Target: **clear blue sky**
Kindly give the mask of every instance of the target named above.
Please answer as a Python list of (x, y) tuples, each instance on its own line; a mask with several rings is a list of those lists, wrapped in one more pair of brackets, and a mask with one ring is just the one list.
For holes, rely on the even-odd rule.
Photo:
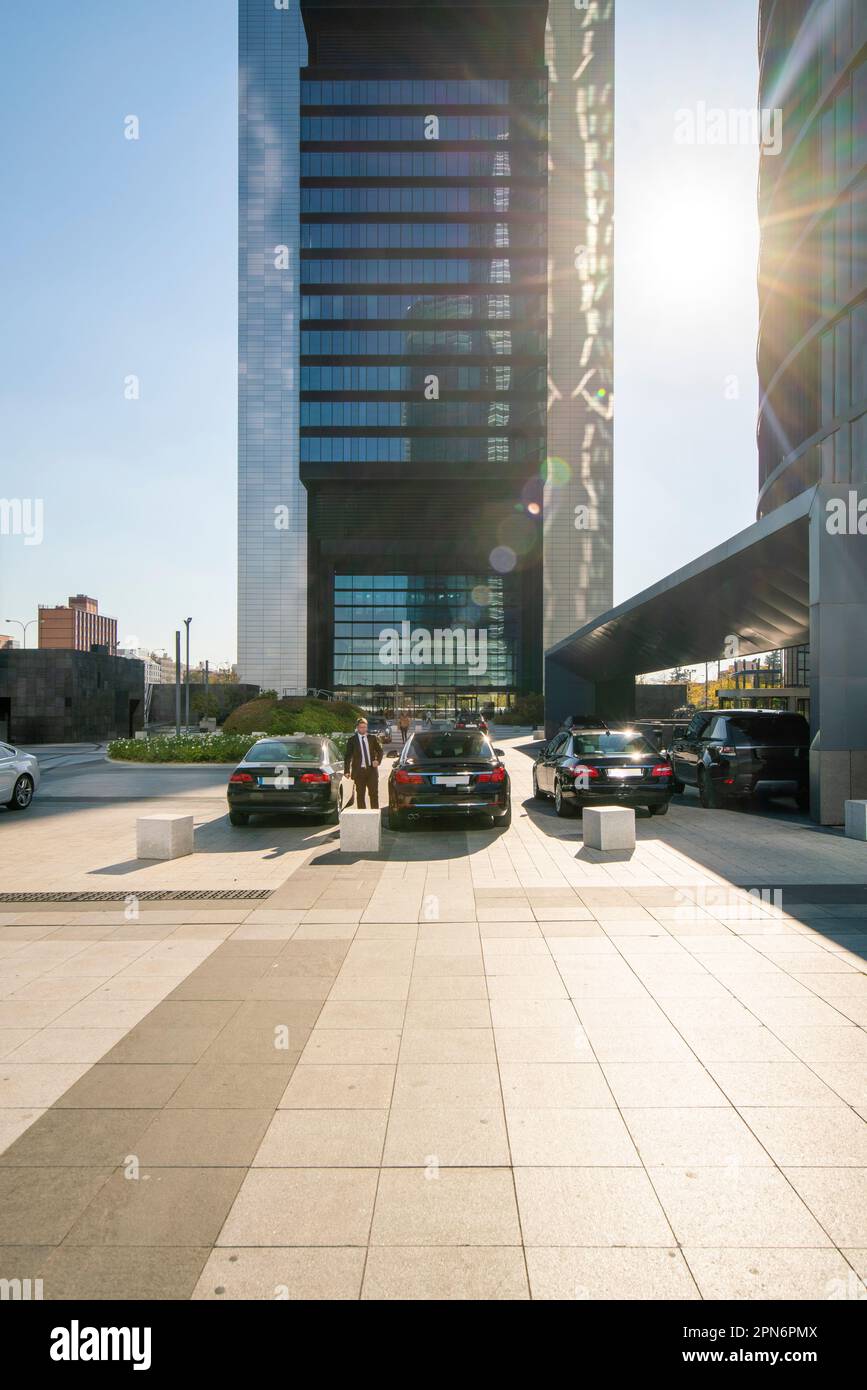
[[(233, 0), (153, 0), (130, 6), (111, 0), (48, 0), (4, 8), (0, 62), (0, 147), (3, 187), (0, 377), (0, 496), (44, 498), (46, 535), (41, 547), (0, 536), (0, 617), (35, 618), (37, 603), (59, 603), (78, 590), (98, 596), (102, 610), (119, 618), (120, 638), (168, 648), (184, 616), (194, 615), (192, 658), (235, 659), (236, 197), (236, 6)], [(681, 146), (674, 142), (675, 111), (702, 101), (727, 108), (753, 105), (756, 85), (756, 1), (617, 0), (616, 375), (616, 599), (622, 599), (752, 521), (755, 507), (756, 150)], [(123, 139), (127, 115), (140, 118), (141, 139)], [(124, 400), (124, 380), (140, 377), (141, 399)], [(726, 378), (737, 377), (739, 399), (725, 399)]]

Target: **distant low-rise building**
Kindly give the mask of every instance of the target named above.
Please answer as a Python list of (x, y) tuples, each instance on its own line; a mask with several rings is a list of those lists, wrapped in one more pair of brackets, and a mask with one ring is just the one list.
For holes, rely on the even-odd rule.
[(117, 619), (101, 615), (98, 610), (98, 600), (79, 593), (70, 597), (67, 605), (48, 606), (40, 605), (38, 611), (38, 645), (40, 649), (69, 650), (89, 652), (95, 649), (104, 651), (107, 655), (114, 655), (117, 650)]
[(142, 661), (145, 669), (145, 684), (152, 685), (163, 683), (163, 674), (161, 662), (143, 648), (120, 647), (116, 650), (118, 656), (123, 658)]

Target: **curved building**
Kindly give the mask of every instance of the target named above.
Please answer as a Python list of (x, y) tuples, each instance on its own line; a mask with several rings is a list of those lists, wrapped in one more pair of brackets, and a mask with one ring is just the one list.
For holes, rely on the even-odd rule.
[(759, 21), (760, 101), (764, 131), (780, 134), (779, 141), (768, 141), (760, 163), (759, 206), (761, 241), (759, 276), (760, 324), (758, 351), (760, 398), (758, 425), (759, 477), (758, 516), (763, 516), (816, 484), (862, 484), (867, 473), (867, 220), (864, 203), (867, 156), (867, 3), (855, 0), (761, 0)]

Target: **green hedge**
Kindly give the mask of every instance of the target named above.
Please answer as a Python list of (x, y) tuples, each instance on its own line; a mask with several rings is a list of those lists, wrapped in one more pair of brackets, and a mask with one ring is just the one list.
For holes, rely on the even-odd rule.
[(330, 734), (336, 731), (351, 732), (361, 712), (356, 706), (343, 702), (330, 702), (301, 698), (278, 699), (268, 693), (240, 706), (228, 716), (223, 726), (223, 732), (227, 734), (245, 734), (259, 731), (270, 734), (283, 734), (297, 732), (313, 734)]
[[(163, 736), (141, 740), (120, 739), (108, 744), (108, 757), (115, 760), (145, 763), (239, 763), (257, 739), (248, 734), (231, 734), (220, 733), (204, 736)], [(334, 739), (342, 756), (348, 735), (344, 732), (336, 732)], [(292, 729), (285, 732), (309, 733), (303, 729)]]

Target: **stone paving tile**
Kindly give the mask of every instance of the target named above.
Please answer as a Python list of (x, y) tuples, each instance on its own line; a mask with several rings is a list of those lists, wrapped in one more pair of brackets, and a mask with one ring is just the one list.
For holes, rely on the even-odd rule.
[(161, 1247), (213, 1245), (246, 1173), (243, 1167), (153, 1167), (147, 1172), (143, 1167), (137, 1179), (131, 1180), (123, 1170), (116, 1172), (104, 1183), (66, 1237), (66, 1245), (155, 1246)]
[(719, 1167), (652, 1167), (647, 1171), (680, 1245), (718, 1248), (751, 1246), (768, 1247), (820, 1247), (832, 1244), (822, 1227), (778, 1169), (740, 1165), (729, 1181), (721, 1180)]
[(682, 1252), (703, 1298), (713, 1300), (805, 1300), (810, 1301), (845, 1298), (867, 1298), (867, 1290), (842, 1255), (832, 1249), (707, 1249), (687, 1246)]
[(248, 1172), (215, 1243), (221, 1246), (363, 1246), (367, 1244), (378, 1178), (377, 1169), (327, 1168), (285, 1168), (253, 1169)]
[(211, 1252), (191, 1295), (194, 1300), (240, 1300), (335, 1301), (358, 1300), (360, 1293), (366, 1253), (365, 1248), (307, 1248), (216, 1248)]
[(395, 1168), (382, 1169), (370, 1237), (370, 1246), (519, 1246), (521, 1241), (512, 1175), (508, 1169), (455, 1168), (443, 1167), (435, 1179), (429, 1179), (423, 1170)]
[(577, 1246), (606, 1247), (628, 1245), (671, 1247), (674, 1243), (670, 1227), (647, 1175), (640, 1167), (516, 1167), (514, 1173), (524, 1241), (527, 1246)]
[(368, 1255), (361, 1297), (366, 1300), (420, 1300), (429, 1301), (460, 1300), (523, 1300), (529, 1297), (523, 1253), (519, 1247), (433, 1247), (372, 1248)]
[(529, 1246), (525, 1252), (533, 1300), (697, 1300), (700, 1296), (681, 1251), (654, 1247), (609, 1249), (605, 1248), (548, 1247)]
[(648, 1167), (714, 1167), (722, 1170), (721, 1182), (735, 1178), (741, 1165), (771, 1167), (774, 1162), (751, 1130), (749, 1118), (754, 1112), (746, 1112), (743, 1119), (731, 1107), (722, 1106), (711, 1108), (627, 1108), (621, 1113), (643, 1163)]
[(380, 1167), (389, 1113), (385, 1108), (375, 1109), (302, 1109), (280, 1110), (274, 1113), (252, 1161), (254, 1167), (280, 1168), (285, 1167)]
[(787, 1178), (834, 1243), (840, 1247), (867, 1248), (867, 1170), (835, 1167), (787, 1167), (784, 1171)]

